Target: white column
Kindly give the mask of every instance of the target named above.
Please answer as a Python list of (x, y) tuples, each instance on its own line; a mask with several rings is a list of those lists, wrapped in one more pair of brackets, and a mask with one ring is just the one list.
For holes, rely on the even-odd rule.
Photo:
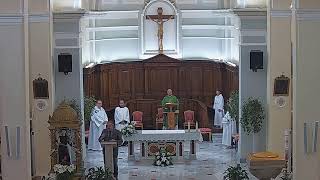
[[(0, 35), (1, 39), (0, 44), (0, 57), (1, 61), (0, 70), (0, 106), (1, 140), (1, 155), (2, 177), (5, 180), (13, 180), (18, 179), (31, 180), (31, 165), (30, 130), (30, 117), (29, 94), (29, 62), (28, 41), (29, 37), (28, 24), (28, 0), (20, 1), (8, 1), (0, 1), (0, 13), (4, 14), (0, 16)], [(15, 15), (3, 15), (11, 13)]]

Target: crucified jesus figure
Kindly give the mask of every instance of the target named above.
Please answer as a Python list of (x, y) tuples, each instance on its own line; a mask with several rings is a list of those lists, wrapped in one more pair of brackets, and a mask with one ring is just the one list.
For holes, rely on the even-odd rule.
[(147, 15), (146, 18), (151, 20), (157, 23), (158, 25), (158, 35), (157, 33), (158, 39), (158, 49), (160, 54), (164, 53), (163, 52), (163, 33), (164, 35), (163, 28), (163, 24), (169, 20), (172, 19), (174, 19), (174, 15), (163, 15), (163, 10), (160, 6), (157, 10), (158, 15)]

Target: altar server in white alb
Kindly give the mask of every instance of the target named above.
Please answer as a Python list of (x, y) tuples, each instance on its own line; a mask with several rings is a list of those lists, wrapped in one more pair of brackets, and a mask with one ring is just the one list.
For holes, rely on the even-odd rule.
[(121, 132), (121, 130), (127, 126), (129, 126), (128, 125), (130, 121), (129, 109), (125, 106), (125, 104), (124, 100), (120, 100), (119, 105), (119, 107), (116, 107), (114, 116), (115, 122), (115, 128)]
[(232, 135), (236, 134), (236, 121), (233, 119), (231, 117), (229, 113), (230, 112), (227, 112), (224, 117), (222, 122), (223, 128), (222, 144), (228, 146), (226, 147), (231, 148), (232, 142), (231, 144), (232, 139)]
[(214, 99), (214, 103), (213, 108), (215, 112), (214, 125), (218, 127), (221, 127), (222, 125), (222, 119), (224, 115), (224, 99), (220, 91), (218, 89), (216, 92), (216, 95)]
[(106, 113), (102, 106), (102, 102), (101, 100), (97, 100), (96, 105), (93, 109), (91, 115), (90, 127), (89, 132), (88, 145), (88, 149), (91, 150), (98, 151), (102, 151), (102, 149), (101, 145), (99, 141), (99, 138), (103, 130), (105, 129), (108, 118)]

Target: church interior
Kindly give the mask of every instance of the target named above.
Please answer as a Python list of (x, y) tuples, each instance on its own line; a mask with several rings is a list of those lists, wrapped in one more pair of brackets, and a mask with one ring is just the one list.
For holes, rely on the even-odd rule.
[[(0, 140), (0, 179), (7, 180), (23, 179), (28, 180), (106, 180), (154, 180), (169, 179), (220, 180), (251, 179), (320, 180), (320, 169), (318, 102), (320, 89), (318, 69), (320, 65), (319, 56), (320, 0), (0, 0)], [(105, 177), (96, 177), (100, 173)]]

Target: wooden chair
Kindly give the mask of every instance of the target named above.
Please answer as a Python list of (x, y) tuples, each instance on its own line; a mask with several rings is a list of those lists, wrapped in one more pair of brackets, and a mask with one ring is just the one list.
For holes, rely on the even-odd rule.
[(191, 127), (195, 128), (195, 124), (194, 111), (188, 110), (184, 112), (184, 120), (185, 118), (184, 126), (185, 130), (187, 126), (188, 129), (188, 122), (190, 122), (190, 129)]
[(139, 111), (135, 111), (132, 113), (133, 119), (133, 123), (134, 123), (136, 128), (140, 128), (143, 129), (143, 117), (142, 119), (143, 115), (143, 112)]
[(212, 141), (212, 129), (210, 128), (199, 128), (200, 131), (203, 136), (204, 134), (208, 135), (208, 139), (211, 143)]
[(156, 116), (156, 129), (159, 129), (159, 125), (162, 125), (160, 126), (162, 130), (164, 116), (163, 112), (164, 112), (163, 108), (158, 108), (158, 112)]

